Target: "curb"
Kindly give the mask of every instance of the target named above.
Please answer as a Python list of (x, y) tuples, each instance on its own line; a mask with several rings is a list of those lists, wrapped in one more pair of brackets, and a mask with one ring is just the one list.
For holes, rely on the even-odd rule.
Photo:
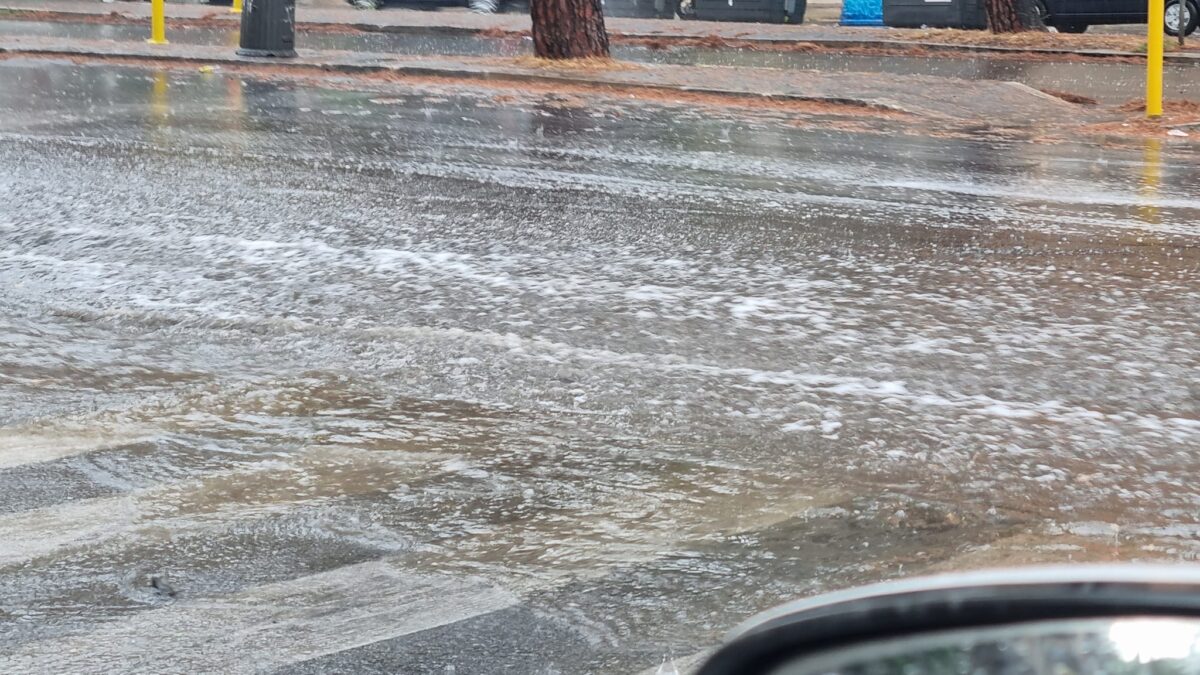
[[(1024, 54), (1071, 55), (1099, 58), (1131, 58), (1144, 59), (1146, 55), (1142, 53), (1113, 50), (1083, 50), (1011, 47), (991, 45), (976, 45), (896, 40), (863, 40), (831, 38), (799, 38), (795, 39), (764, 37), (730, 37), (722, 40), (786, 45), (801, 42), (829, 47), (897, 49), (924, 49), (932, 51), (961, 52), (985, 52)], [(677, 41), (697, 39), (693, 36), (652, 33), (639, 33), (612, 31), (611, 34), (626, 38)], [(1200, 54), (1169, 54), (1164, 54), (1164, 60), (1179, 60), (1186, 63), (1200, 62)]]
[[(743, 36), (739, 37), (716, 36), (721, 40), (776, 45), (786, 45), (800, 42), (833, 48), (870, 48), (900, 50), (920, 49), (938, 52), (1025, 54), (1061, 56), (1079, 56), (1098, 59), (1113, 58), (1146, 59), (1144, 53), (1102, 49), (1078, 49), (1030, 48), (898, 40), (879, 40), (807, 37), (799, 36), (795, 38)], [(366, 33), (465, 35), (493, 34), (518, 35), (528, 31), (522, 29), (511, 29), (500, 26), (483, 28), (443, 25), (393, 25), (353, 22), (298, 21), (296, 27), (301, 30), (307, 27), (318, 29), (351, 30)], [(116, 16), (129, 23), (139, 23), (141, 18), (117, 12), (107, 14), (64, 10), (32, 10), (24, 8), (0, 8), (20, 20), (19, 14), (36, 12), (49, 17), (48, 21), (68, 20), (79, 17)], [(682, 42), (697, 39), (701, 36), (654, 32), (609, 30), (610, 35), (620, 38)], [(170, 22), (185, 25), (202, 21), (218, 21), (234, 24), (237, 20), (230, 15), (218, 15), (202, 19), (185, 17), (167, 17)], [(1163, 61), (1189, 65), (1200, 64), (1200, 54), (1179, 54), (1165, 53)]]
[(904, 108), (896, 104), (851, 97), (796, 94), (781, 92), (756, 93), (726, 89), (664, 83), (602, 80), (554, 73), (508, 72), (439, 65), (395, 63), (390, 64), (316, 63), (284, 59), (264, 61), (238, 56), (225, 57), (194, 55), (149, 54), (137, 51), (113, 52), (55, 47), (12, 46), (0, 44), (0, 54), (20, 56), (69, 57), (103, 60), (132, 59), (147, 61), (164, 61), (185, 64), (212, 65), (263, 66), (275, 69), (302, 70), (320, 70), (333, 73), (354, 74), (392, 73), (402, 75), (499, 82), (516, 82), (564, 84), (599, 88), (690, 93), (736, 99), (817, 103), (925, 117), (929, 115)]

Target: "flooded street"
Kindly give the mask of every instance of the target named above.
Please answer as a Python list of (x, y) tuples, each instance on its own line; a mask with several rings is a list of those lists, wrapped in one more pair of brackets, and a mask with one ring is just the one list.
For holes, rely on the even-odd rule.
[(0, 672), (177, 672), (634, 673), (711, 648), (739, 620), (779, 602), (833, 587), (985, 562), (1196, 557), (1200, 527), (1200, 199), (1195, 154), (1156, 139), (1137, 147), (956, 140), (799, 126), (782, 114), (622, 100), (343, 81), (333, 83), (13, 59), (0, 63), (0, 456)]

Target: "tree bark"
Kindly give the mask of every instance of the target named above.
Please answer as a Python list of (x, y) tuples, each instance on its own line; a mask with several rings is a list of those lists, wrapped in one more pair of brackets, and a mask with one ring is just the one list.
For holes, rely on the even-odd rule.
[(601, 0), (532, 0), (530, 5), (535, 56), (550, 59), (609, 58), (609, 45), (602, 10)]
[(984, 7), (986, 15), (988, 29), (994, 33), (1012, 33), (1033, 30), (1046, 30), (1037, 8), (1036, 0), (984, 0)]
[(1186, 24), (1184, 20), (1185, 12), (1188, 6), (1185, 0), (1181, 0), (1180, 8), (1176, 25), (1177, 31), (1177, 44), (1180, 49), (1185, 48), (1185, 36), (1184, 31)]

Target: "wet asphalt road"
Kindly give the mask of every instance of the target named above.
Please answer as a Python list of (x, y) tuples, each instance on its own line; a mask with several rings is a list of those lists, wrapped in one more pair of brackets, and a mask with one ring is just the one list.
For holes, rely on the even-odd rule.
[(1114, 525), (1130, 542), (1121, 559), (1156, 552), (1194, 558), (1200, 437), (1200, 262), (1195, 154), (1157, 140), (1132, 148), (968, 141), (842, 132), (818, 119), (509, 92), (309, 83), (13, 59), (0, 66), (0, 511), (0, 672), (182, 672), (629, 673), (708, 648), (744, 616), (800, 594), (931, 569), (1029, 532), (1049, 542), (1040, 555), (1083, 556), (1055, 535), (1111, 539)]

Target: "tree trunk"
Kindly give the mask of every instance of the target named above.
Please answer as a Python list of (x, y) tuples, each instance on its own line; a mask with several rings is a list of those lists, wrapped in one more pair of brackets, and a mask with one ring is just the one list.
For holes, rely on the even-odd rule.
[(1012, 33), (1031, 30), (1045, 30), (1037, 4), (1037, 0), (984, 0), (988, 29), (994, 33)]
[(1186, 24), (1184, 20), (1185, 14), (1185, 10), (1188, 6), (1185, 0), (1180, 4), (1180, 10), (1178, 14), (1178, 19), (1176, 24), (1177, 34), (1177, 44), (1180, 49), (1185, 48), (1185, 35), (1184, 31)]
[(609, 45), (602, 12), (601, 0), (531, 0), (532, 35), (536, 57), (551, 59), (604, 58), (609, 57)]

